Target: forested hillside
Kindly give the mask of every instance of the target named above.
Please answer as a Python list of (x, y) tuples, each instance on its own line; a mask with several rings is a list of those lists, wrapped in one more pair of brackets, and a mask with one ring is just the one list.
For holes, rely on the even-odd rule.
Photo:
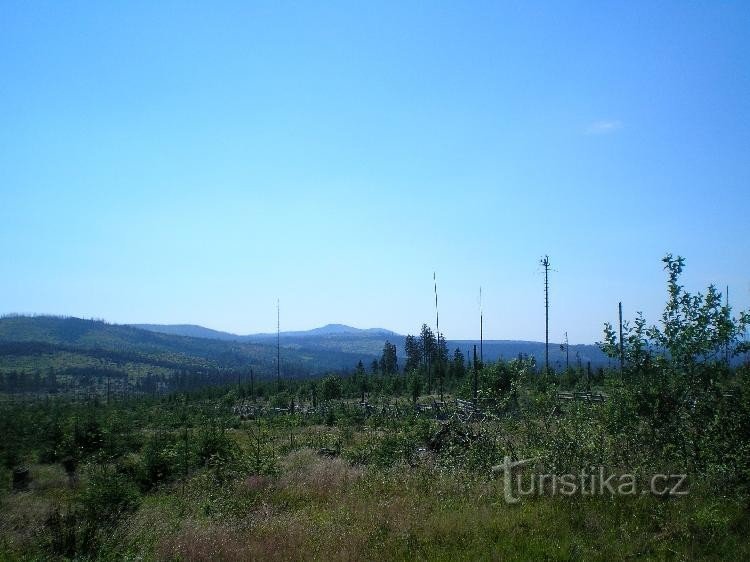
[[(341, 325), (327, 325), (320, 328), (305, 331), (281, 332), (279, 336), (282, 345), (294, 348), (301, 347), (311, 349), (336, 351), (363, 355), (362, 359), (381, 356), (386, 341), (396, 345), (397, 354), (403, 365), (406, 358), (405, 341), (407, 336), (383, 329), (359, 329)], [(447, 348), (452, 353), (457, 347), (467, 358), (471, 355), (474, 344), (482, 351), (482, 358), (487, 361), (516, 358), (519, 354), (536, 359), (537, 363), (542, 362), (545, 347), (543, 342), (511, 340), (486, 340), (482, 342), (478, 340), (447, 340)], [(159, 333), (176, 335), (195, 336), (228, 341), (235, 341), (264, 344), (275, 343), (277, 334), (262, 334), (240, 335), (218, 331), (195, 325), (172, 325), (140, 324), (135, 327)], [(555, 343), (550, 346), (550, 362), (558, 368), (564, 368), (566, 364), (586, 366), (590, 362), (593, 368), (608, 366), (612, 361), (594, 344), (572, 344), (568, 350), (563, 344)]]
[[(248, 375), (251, 368), (257, 377), (276, 375), (277, 346), (267, 343), (230, 342), (212, 339), (163, 334), (121, 325), (113, 325), (102, 321), (46, 316), (6, 316), (0, 319), (0, 388), (7, 391), (56, 391), (71, 387), (104, 388), (102, 378), (116, 379), (123, 385), (127, 381), (139, 388), (172, 388), (176, 380), (191, 380), (192, 384), (217, 384)], [(284, 345), (281, 351), (281, 369), (285, 377), (300, 377), (353, 368), (359, 360), (370, 358), (362, 355), (323, 349), (309, 349), (299, 345)]]

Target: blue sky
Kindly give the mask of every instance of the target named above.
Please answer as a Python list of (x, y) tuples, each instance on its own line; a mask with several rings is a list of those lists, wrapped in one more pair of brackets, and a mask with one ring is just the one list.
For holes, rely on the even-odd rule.
[(486, 338), (544, 339), (543, 280), (538, 258), (548, 253), (552, 262), (550, 332), (557, 341), (567, 329), (572, 343), (599, 340), (603, 321), (616, 319), (617, 301), (623, 300), (626, 318), (639, 309), (655, 322), (667, 294), (660, 259), (667, 251), (687, 257), (686, 288), (729, 285), (734, 305), (750, 306), (750, 48), (750, 5), (746, 2), (469, 2), (205, 2), (2, 2), (0, 18), (0, 312), (50, 313), (103, 318), (112, 322), (194, 323), (241, 333), (274, 330), (276, 298), (281, 300), (282, 329), (305, 329), (331, 322), (416, 333), (422, 322), (434, 323), (432, 273), (438, 272), (441, 328), (450, 339), (478, 337), (478, 286), (483, 285)]

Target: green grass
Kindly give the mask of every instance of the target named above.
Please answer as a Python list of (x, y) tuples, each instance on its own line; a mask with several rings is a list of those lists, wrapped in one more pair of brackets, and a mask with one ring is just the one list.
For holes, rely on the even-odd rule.
[[(177, 560), (357, 560), (361, 559), (488, 560), (644, 560), (750, 559), (748, 505), (736, 499), (722, 498), (696, 487), (685, 497), (663, 500), (649, 495), (633, 497), (530, 497), (510, 506), (503, 499), (502, 481), (474, 471), (443, 466), (434, 455), (423, 455), (410, 464), (354, 464), (343, 458), (326, 458), (304, 444), (320, 439), (343, 440), (343, 450), (388, 435), (367, 430), (346, 431), (325, 426), (310, 426), (299, 429), (294, 447), (289, 443), (287, 428), (267, 426), (263, 452), (276, 458), (276, 470), (268, 474), (254, 474), (238, 462), (195, 470), (186, 482), (173, 482), (145, 495), (135, 511), (126, 513), (112, 526), (99, 529), (100, 545), (96, 556), (101, 559)], [(48, 556), (49, 529), (44, 525), (53, 509), (68, 510), (86, 484), (85, 473), (78, 490), (71, 489), (62, 468), (54, 465), (33, 465), (31, 490), (21, 493), (5, 493), (0, 500), (0, 559), (40, 559)], [(229, 433), (236, 444), (240, 461), (252, 455), (253, 442), (244, 427)]]
[[(144, 503), (132, 517), (122, 522), (117, 532), (131, 541), (122, 554), (143, 553), (144, 547), (155, 559), (213, 560), (262, 559), (323, 559), (538, 560), (705, 559), (747, 559), (750, 553), (745, 534), (748, 530), (747, 513), (734, 501), (693, 497), (664, 501), (651, 497), (623, 498), (535, 498), (512, 506), (505, 504), (499, 483), (456, 472), (446, 472), (425, 466), (414, 468), (400, 466), (386, 471), (362, 469), (338, 459), (321, 458), (308, 449), (286, 455), (278, 478), (236, 478), (219, 491), (206, 492), (206, 482), (197, 476), (184, 494), (166, 490)], [(158, 521), (157, 525), (144, 525), (144, 521)]]

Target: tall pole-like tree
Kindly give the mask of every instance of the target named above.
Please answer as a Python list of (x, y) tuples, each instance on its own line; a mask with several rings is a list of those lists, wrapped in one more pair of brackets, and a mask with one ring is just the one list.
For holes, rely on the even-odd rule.
[(545, 372), (549, 373), (549, 317), (548, 312), (549, 308), (548, 285), (548, 275), (550, 264), (549, 258), (546, 254), (540, 263), (544, 268), (545, 282), (544, 280), (545, 298)]
[(623, 330), (622, 307), (622, 302), (618, 302), (619, 322), (619, 341), (620, 369), (621, 377), (624, 372), (624, 353)]
[(480, 361), (483, 365), (483, 318), (482, 295), (482, 288), (480, 285), (479, 290), (479, 297), (480, 319)]
[(440, 347), (440, 341), (439, 318), (438, 297), (436, 279), (436, 273), (433, 272), (434, 289), (435, 297), (436, 321), (436, 339), (438, 355), (437, 358), (437, 366), (439, 381), (440, 400), (443, 401), (443, 388), (442, 355)]
[(477, 378), (478, 376), (477, 369), (477, 347), (475, 343), (473, 349), (473, 400), (475, 410), (478, 404), (478, 382)]
[(427, 387), (428, 395), (431, 391), (432, 385), (431, 373), (432, 361), (432, 357), (435, 353), (435, 337), (430, 328), (425, 324), (423, 324), (420, 334), (420, 338), (422, 343), (424, 365), (426, 369), (427, 381)]
[(280, 314), (279, 299), (277, 299), (277, 383), (280, 383)]

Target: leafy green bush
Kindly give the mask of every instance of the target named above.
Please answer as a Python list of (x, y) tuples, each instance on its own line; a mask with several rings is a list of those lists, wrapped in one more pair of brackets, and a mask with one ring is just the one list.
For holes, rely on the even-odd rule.
[(342, 397), (343, 389), (343, 385), (341, 377), (333, 375), (329, 375), (323, 379), (321, 383), (322, 393), (322, 397), (324, 401), (339, 399)]
[(747, 408), (743, 391), (736, 397), (725, 395), (730, 374), (729, 357), (743, 352), (747, 346), (740, 339), (750, 325), (750, 314), (743, 310), (737, 318), (733, 318), (729, 306), (722, 303), (721, 295), (712, 284), (705, 294), (687, 292), (679, 282), (685, 259), (669, 254), (662, 260), (668, 273), (668, 298), (659, 326), (648, 326), (640, 313), (632, 324), (624, 323), (621, 341), (610, 323), (605, 323), (603, 350), (612, 357), (624, 356), (622, 379), (614, 388), (607, 405), (605, 423), (616, 441), (626, 441), (634, 439), (640, 444), (637, 453), (643, 463), (677, 466), (695, 473), (723, 475), (724, 484), (747, 485), (747, 436), (750, 429), (750, 412)]
[(418, 448), (423, 447), (434, 430), (435, 423), (423, 418), (412, 418), (396, 426), (389, 428), (385, 431), (380, 431), (369, 434), (367, 438), (349, 448), (344, 449), (343, 456), (352, 462), (380, 467), (388, 467), (403, 462), (411, 463), (417, 453)]
[(113, 522), (123, 514), (134, 509), (140, 503), (140, 495), (134, 482), (110, 465), (100, 465), (91, 468), (88, 480), (79, 498), (83, 513), (86, 520), (92, 522), (104, 521)]
[(147, 442), (144, 448), (138, 474), (138, 483), (143, 491), (149, 490), (160, 483), (169, 481), (181, 472), (180, 460), (174, 443), (166, 443), (164, 437), (152, 436)]
[(196, 455), (198, 460), (201, 464), (205, 464), (210, 458), (215, 457), (222, 459), (229, 459), (235, 452), (234, 444), (227, 434), (223, 425), (218, 420), (210, 419), (204, 422), (198, 432), (196, 447)]

